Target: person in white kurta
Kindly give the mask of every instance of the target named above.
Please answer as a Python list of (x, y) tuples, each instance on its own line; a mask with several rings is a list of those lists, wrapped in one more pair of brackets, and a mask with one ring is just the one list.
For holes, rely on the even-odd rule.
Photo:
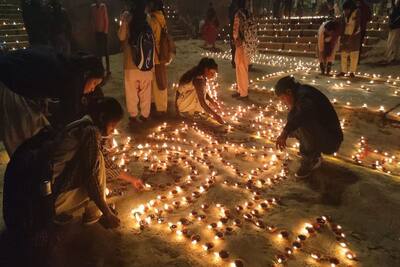
[(188, 116), (192, 116), (198, 113), (206, 113), (222, 124), (224, 123), (223, 118), (216, 112), (221, 112), (217, 102), (211, 97), (208, 91), (208, 85), (207, 80), (213, 79), (216, 75), (218, 67), (214, 60), (209, 58), (203, 58), (197, 66), (188, 71), (181, 77), (176, 94), (176, 110), (179, 115)]

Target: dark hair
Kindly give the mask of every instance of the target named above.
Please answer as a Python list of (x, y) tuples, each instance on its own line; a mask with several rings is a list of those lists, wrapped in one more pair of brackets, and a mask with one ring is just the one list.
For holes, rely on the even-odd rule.
[(237, 2), (238, 8), (242, 9), (246, 9), (246, 0), (238, 0)]
[(103, 65), (101, 59), (92, 55), (87, 54), (83, 53), (78, 53), (80, 54), (75, 55), (70, 58), (71, 68), (74, 70), (79, 72), (83, 74), (83, 77), (86, 82), (89, 78), (94, 78), (103, 79), (105, 74), (105, 70)]
[(343, 10), (347, 9), (352, 10), (356, 9), (357, 7), (354, 1), (352, 0), (346, 0), (343, 4)]
[(299, 84), (295, 79), (295, 78), (291, 76), (287, 76), (282, 78), (276, 83), (275, 88), (275, 93), (278, 97), (279, 96), (286, 94), (288, 90), (292, 91), (299, 86)]
[(334, 20), (331, 20), (327, 22), (325, 26), (325, 29), (329, 31), (335, 31), (337, 28), (339, 24), (338, 22)]
[(129, 43), (133, 45), (136, 41), (138, 37), (145, 29), (148, 25), (147, 20), (147, 16), (145, 12), (146, 6), (145, 1), (141, 0), (137, 0), (136, 2), (135, 0), (135, 5), (131, 10), (131, 20), (129, 24)]
[(151, 10), (152, 12), (157, 11), (162, 11), (164, 14), (164, 5), (163, 0), (149, 0), (149, 4), (151, 4)]
[(105, 127), (108, 123), (113, 122), (119, 122), (123, 117), (124, 113), (123, 109), (121, 105), (115, 98), (109, 97), (99, 97), (91, 101), (88, 107), (88, 113), (94, 121), (95, 125), (101, 128)]
[(192, 81), (199, 75), (203, 75), (206, 68), (211, 69), (218, 70), (218, 66), (214, 59), (205, 57), (201, 59), (197, 66), (194, 67), (181, 76), (179, 83), (181, 85), (186, 84)]

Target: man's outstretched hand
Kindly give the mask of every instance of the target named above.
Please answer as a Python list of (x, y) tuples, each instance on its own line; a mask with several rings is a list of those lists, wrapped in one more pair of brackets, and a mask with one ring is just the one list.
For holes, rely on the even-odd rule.
[(286, 147), (286, 141), (288, 136), (287, 135), (285, 132), (282, 132), (278, 138), (277, 137), (276, 144), (276, 148), (280, 150), (284, 150)]

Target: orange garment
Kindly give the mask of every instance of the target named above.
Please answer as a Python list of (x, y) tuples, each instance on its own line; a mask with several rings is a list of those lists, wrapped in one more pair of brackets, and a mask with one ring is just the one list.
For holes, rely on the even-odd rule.
[(239, 12), (237, 12), (234, 19), (233, 32), (233, 37), (235, 41), (236, 50), (235, 53), (236, 75), (238, 92), (242, 98), (248, 96), (249, 79), (248, 66), (250, 61), (248, 56), (245, 51), (243, 44), (243, 40), (240, 39), (240, 35), (239, 33), (241, 25), (240, 24), (242, 23), (240, 17)]
[(109, 21), (107, 7), (104, 3), (100, 3), (102, 4), (92, 4), (91, 9), (92, 7), (92, 21), (93, 27), (95, 32), (108, 33), (109, 29)]
[(155, 40), (155, 44), (157, 53), (155, 55), (155, 64), (159, 64), (158, 51), (160, 51), (160, 47), (161, 35), (162, 29), (166, 27), (167, 25), (164, 15), (161, 11), (156, 11), (151, 13), (147, 20), (149, 25), (152, 29)]

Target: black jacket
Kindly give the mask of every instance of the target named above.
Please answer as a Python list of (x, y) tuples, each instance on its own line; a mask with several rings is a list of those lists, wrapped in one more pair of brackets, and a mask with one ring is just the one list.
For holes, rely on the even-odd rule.
[(84, 82), (84, 72), (77, 66), (72, 66), (71, 62), (65, 58), (57, 54), (51, 49), (47, 47), (38, 47), (29, 49), (14, 51), (0, 57), (0, 81), (15, 93), (30, 99), (51, 98), (55, 98), (60, 100), (64, 123), (68, 123), (79, 118), (80, 116), (79, 112), (81, 108), (81, 99), (83, 95)]
[(395, 7), (390, 15), (389, 22), (389, 28), (393, 30), (393, 29), (397, 29), (400, 28), (400, 7)]
[(325, 130), (337, 138), (337, 141), (343, 141), (343, 135), (338, 117), (332, 105), (327, 97), (321, 92), (312, 86), (304, 85), (300, 85), (294, 89), (294, 105), (288, 115), (287, 123), (284, 129), (287, 134), (290, 134), (299, 128), (306, 127), (310, 121), (316, 121)]

